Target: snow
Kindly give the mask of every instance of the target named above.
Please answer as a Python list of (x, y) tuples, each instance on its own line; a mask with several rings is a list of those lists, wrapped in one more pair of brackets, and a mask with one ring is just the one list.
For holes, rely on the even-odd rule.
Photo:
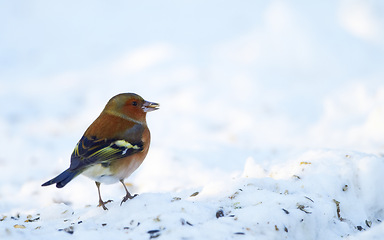
[[(384, 5), (378, 1), (339, 1), (303, 2), (277, 1), (243, 1), (235, 4), (229, 1), (158, 2), (152, 1), (144, 3), (119, 1), (112, 4), (101, 1), (31, 2), (0, 2), (0, 146), (0, 239), (82, 239), (90, 237), (94, 239), (266, 239), (381, 239), (384, 232), (384, 187), (381, 183), (384, 170), (384, 18)], [(147, 119), (152, 135), (151, 147), (145, 162), (126, 182), (131, 193), (139, 196), (120, 205), (125, 192), (121, 184), (101, 185), (102, 199), (114, 201), (107, 204), (108, 212), (97, 206), (98, 201), (97, 190), (93, 181), (80, 175), (62, 189), (40, 185), (68, 167), (70, 154), (86, 128), (98, 115), (111, 96), (122, 92), (136, 92), (147, 100), (160, 103), (160, 110), (149, 113)]]

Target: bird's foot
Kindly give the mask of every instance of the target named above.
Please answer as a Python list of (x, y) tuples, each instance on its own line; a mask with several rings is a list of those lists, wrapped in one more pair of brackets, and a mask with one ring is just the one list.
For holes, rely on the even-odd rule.
[(129, 199), (133, 199), (134, 197), (138, 196), (138, 194), (134, 194), (132, 197), (132, 195), (128, 193), (125, 197), (124, 195), (124, 198), (122, 200), (120, 205), (121, 205)]
[(99, 204), (98, 207), (103, 207), (104, 210), (108, 210), (108, 208), (104, 205), (111, 202), (113, 202), (113, 200), (109, 200), (104, 202), (105, 201), (99, 200)]

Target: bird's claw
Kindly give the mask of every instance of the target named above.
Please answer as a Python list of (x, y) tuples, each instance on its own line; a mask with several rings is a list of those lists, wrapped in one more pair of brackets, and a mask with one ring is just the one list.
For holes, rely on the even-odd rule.
[(104, 210), (108, 210), (108, 208), (104, 205), (111, 202), (113, 202), (113, 200), (109, 200), (107, 201), (103, 202), (105, 201), (99, 201), (99, 203), (98, 207), (103, 207)]
[(133, 196), (129, 194), (129, 196), (127, 193), (126, 197), (125, 195), (121, 202), (120, 206), (129, 199), (133, 199), (134, 197), (138, 196), (138, 194), (134, 194)]

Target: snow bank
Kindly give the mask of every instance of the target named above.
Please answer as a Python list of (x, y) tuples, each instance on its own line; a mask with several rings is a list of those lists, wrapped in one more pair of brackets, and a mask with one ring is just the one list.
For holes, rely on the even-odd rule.
[[(344, 239), (350, 236), (364, 236), (366, 230), (379, 228), (384, 215), (384, 198), (382, 194), (384, 187), (380, 182), (384, 166), (384, 158), (357, 152), (347, 152), (331, 150), (313, 150), (294, 156), (289, 156), (278, 163), (270, 165), (262, 159), (247, 158), (242, 175), (224, 180), (208, 183), (198, 191), (184, 190), (176, 192), (158, 193), (145, 192), (120, 206), (119, 200), (108, 204), (109, 211), (105, 211), (93, 205), (88, 205), (76, 209), (64, 204), (52, 204), (40, 209), (29, 212), (6, 212), (2, 214), (0, 237), (10, 239), (26, 236), (30, 239), (42, 239), (50, 237), (68, 238), (72, 235), (79, 239), (92, 236), (96, 239), (109, 238), (145, 239), (155, 238), (166, 239), (235, 239), (239, 238), (252, 239), (259, 237), (266, 239)], [(96, 201), (96, 191), (92, 195)], [(44, 190), (39, 190), (36, 194), (40, 194)], [(24, 197), (29, 197), (27, 193)]]

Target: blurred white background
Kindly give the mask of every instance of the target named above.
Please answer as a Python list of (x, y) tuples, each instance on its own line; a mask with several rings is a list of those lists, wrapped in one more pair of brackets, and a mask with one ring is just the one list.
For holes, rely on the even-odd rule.
[(191, 176), (173, 169), (189, 169), (205, 176), (241, 170), (247, 157), (260, 155), (266, 158), (279, 151), (290, 149), (315, 148), (338, 148), (377, 153), (384, 153), (384, 2), (378, 0), (324, 1), (150, 1), (143, 2), (131, 1), (10, 1), (0, 0), (0, 160), (2, 195), (18, 191), (26, 181), (42, 182), (69, 166), (69, 158), (74, 146), (90, 123), (95, 119), (110, 97), (121, 92), (136, 92), (148, 100), (161, 103), (161, 110), (148, 114), (148, 121), (153, 137), (151, 151), (137, 178), (156, 177), (160, 169), (170, 179), (167, 188), (174, 188), (191, 180), (177, 182), (180, 177)]

